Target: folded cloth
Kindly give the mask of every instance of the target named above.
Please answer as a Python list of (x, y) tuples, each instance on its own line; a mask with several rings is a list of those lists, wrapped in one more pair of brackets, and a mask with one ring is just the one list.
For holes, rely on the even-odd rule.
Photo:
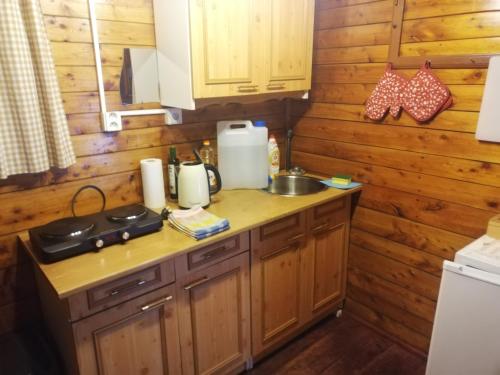
[(198, 240), (208, 237), (226, 230), (230, 228), (228, 220), (209, 213), (199, 206), (196, 206), (188, 210), (173, 210), (168, 217), (168, 221), (171, 226)]
[(194, 237), (196, 240), (200, 240), (214, 235), (220, 233), (229, 229), (231, 227), (228, 225), (224, 227), (222, 227), (209, 233), (207, 233), (199, 235), (195, 235)]
[(231, 227), (228, 225), (224, 226), (213, 230), (209, 232), (196, 234), (197, 233), (192, 232), (181, 226), (174, 221), (169, 220), (169, 224), (174, 228), (197, 240), (203, 239), (224, 231), (229, 229)]

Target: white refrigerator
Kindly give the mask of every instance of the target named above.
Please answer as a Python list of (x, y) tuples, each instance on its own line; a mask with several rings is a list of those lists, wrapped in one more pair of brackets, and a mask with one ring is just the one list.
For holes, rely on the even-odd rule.
[(445, 261), (443, 267), (443, 274), (441, 282), (426, 372), (426, 375), (500, 375), (500, 241), (485, 235), (476, 240), (455, 254), (455, 262)]

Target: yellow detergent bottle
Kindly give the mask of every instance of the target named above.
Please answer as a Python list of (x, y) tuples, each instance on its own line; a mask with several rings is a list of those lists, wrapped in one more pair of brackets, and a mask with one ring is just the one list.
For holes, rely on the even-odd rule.
[(275, 176), (279, 174), (280, 166), (280, 153), (277, 142), (274, 136), (275, 135), (271, 135), (268, 142), (269, 174), (270, 178), (274, 180)]

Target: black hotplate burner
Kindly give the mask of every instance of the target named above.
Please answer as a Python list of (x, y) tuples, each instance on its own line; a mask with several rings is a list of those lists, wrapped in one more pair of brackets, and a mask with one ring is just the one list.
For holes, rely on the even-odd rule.
[(107, 212), (107, 217), (110, 221), (115, 222), (128, 222), (140, 220), (142, 218), (147, 214), (146, 208), (141, 205), (128, 205), (130, 206), (121, 207), (108, 211)]
[(70, 218), (66, 218), (54, 221), (44, 226), (40, 232), (40, 236), (45, 239), (58, 241), (71, 240), (75, 239), (82, 236), (87, 235), (95, 226), (95, 224), (85, 218), (72, 217)]
[(130, 239), (160, 230), (163, 225), (162, 216), (141, 205), (134, 204), (86, 216), (64, 218), (30, 230), (30, 239), (34, 249), (39, 255), (42, 261), (49, 263), (91, 251), (98, 251), (104, 247), (118, 243), (123, 243)]

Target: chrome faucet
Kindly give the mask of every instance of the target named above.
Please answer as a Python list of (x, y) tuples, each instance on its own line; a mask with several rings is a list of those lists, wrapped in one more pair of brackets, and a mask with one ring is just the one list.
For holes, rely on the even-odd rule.
[(285, 170), (286, 170), (288, 174), (295, 175), (301, 175), (305, 174), (305, 170), (302, 168), (298, 166), (292, 167), (291, 158), (291, 148), (292, 144), (291, 142), (294, 134), (292, 129), (288, 129), (287, 131), (286, 146), (286, 151)]
[(285, 166), (285, 170), (288, 171), (291, 169), (291, 142), (293, 135), (293, 130), (288, 128), (286, 136), (286, 155)]

